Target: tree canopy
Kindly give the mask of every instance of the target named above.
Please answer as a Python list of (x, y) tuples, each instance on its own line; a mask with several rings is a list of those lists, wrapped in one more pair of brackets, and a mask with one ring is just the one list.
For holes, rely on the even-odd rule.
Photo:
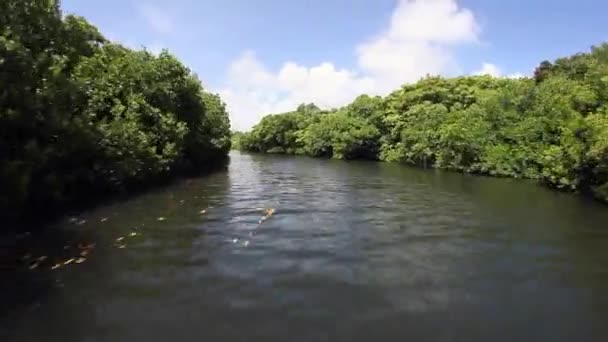
[(177, 170), (200, 169), (225, 157), (230, 147), (230, 127), (225, 105), (218, 96), (205, 91), (196, 76), (167, 51), (156, 55), (144, 50), (136, 51), (108, 41), (96, 28), (81, 17), (62, 14), (58, 0), (3, 0), (0, 4), (0, 190), (0, 218), (17, 219), (43, 208), (48, 210), (78, 201), (97, 192), (115, 192), (133, 185), (150, 182), (174, 174)]
[(303, 110), (313, 105), (301, 106), (294, 112), (265, 116), (250, 132), (239, 134), (239, 149), (257, 152), (273, 152), (345, 159), (369, 159), (412, 164), (487, 175), (537, 179), (547, 185), (561, 190), (589, 192), (608, 203), (608, 44), (604, 43), (587, 52), (549, 62), (541, 62), (532, 78), (509, 79), (486, 76), (468, 76), (452, 78), (427, 77), (414, 84), (408, 84), (384, 97), (360, 96), (347, 106), (332, 110)]

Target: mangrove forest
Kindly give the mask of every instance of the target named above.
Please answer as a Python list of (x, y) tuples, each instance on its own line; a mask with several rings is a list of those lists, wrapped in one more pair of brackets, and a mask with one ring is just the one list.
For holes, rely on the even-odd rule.
[(0, 190), (0, 219), (12, 221), (67, 206), (98, 194), (110, 194), (164, 179), (179, 172), (206, 168), (225, 158), (230, 147), (230, 125), (225, 105), (217, 95), (204, 90), (197, 76), (167, 51), (155, 54), (145, 50), (134, 50), (110, 41), (83, 17), (63, 14), (58, 1), (22, 0), (3, 0), (0, 4)]
[(602, 201), (608, 202), (608, 44), (604, 43), (586, 52), (559, 59), (553, 62), (544, 61), (536, 68), (533, 77), (512, 78), (485, 76), (464, 76), (452, 78), (429, 76), (414, 84), (408, 84), (384, 97), (361, 95), (348, 105), (337, 109), (323, 110), (312, 104), (303, 104), (291, 112), (265, 116), (249, 133), (236, 132), (233, 138), (235, 148), (255, 152), (293, 154), (344, 159), (367, 159), (402, 163), (496, 176), (536, 179), (546, 185), (566, 191), (577, 191), (590, 194)]

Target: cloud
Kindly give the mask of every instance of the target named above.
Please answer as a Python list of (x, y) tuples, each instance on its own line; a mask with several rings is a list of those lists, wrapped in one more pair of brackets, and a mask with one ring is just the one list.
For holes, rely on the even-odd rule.
[(140, 6), (140, 13), (150, 28), (157, 33), (162, 34), (172, 34), (175, 30), (175, 21), (171, 15), (167, 13), (167, 11), (158, 7), (148, 4)]
[(423, 1), (409, 0), (401, 0), (392, 15), (390, 28), (384, 35), (394, 41), (413, 42), (459, 43), (469, 41), (477, 41), (479, 32), (479, 28), (473, 14), (470, 10), (459, 8), (456, 0), (427, 0)]
[(340, 106), (350, 101), (356, 96), (362, 93), (371, 92), (374, 88), (374, 81), (367, 77), (361, 76), (350, 70), (336, 68), (331, 62), (325, 62), (309, 68), (301, 66), (293, 62), (287, 62), (276, 72), (269, 71), (256, 57), (252, 51), (247, 51), (230, 64), (225, 87), (218, 92), (229, 107), (233, 128), (242, 130), (250, 128), (254, 124), (265, 114), (283, 112), (295, 109), (298, 104), (306, 102), (315, 102), (319, 107), (330, 108)]
[(112, 32), (110, 32), (105, 34), (106, 39), (112, 42), (120, 44), (128, 48), (135, 50), (140, 50), (145, 49), (149, 52), (155, 55), (159, 55), (163, 49), (167, 49), (166, 45), (159, 41), (155, 41), (149, 44), (136, 43), (136, 40), (129, 38), (124, 39), (120, 37)]
[(403, 83), (416, 81), (427, 74), (443, 74), (454, 66), (454, 61), (450, 49), (457, 44), (477, 42), (480, 30), (471, 11), (467, 9), (460, 9), (455, 0), (442, 0), (408, 1), (404, 0), (399, 2), (393, 13), (389, 28), (384, 32), (374, 39), (360, 45), (357, 49), (359, 66), (375, 78), (381, 80), (383, 91), (393, 89)]
[(519, 78), (526, 77), (521, 73), (517, 72), (512, 74), (504, 75), (502, 70), (497, 66), (495, 64), (489, 63), (483, 63), (481, 69), (477, 71), (474, 72), (473, 75), (489, 75), (495, 77), (515, 78)]
[(510, 74), (505, 77), (510, 78), (516, 79), (517, 78), (522, 78), (527, 77), (527, 76), (519, 72), (515, 72), (517, 73)]
[(481, 69), (472, 73), (475, 75), (489, 75), (495, 77), (500, 77), (502, 73), (500, 69), (494, 64), (490, 63), (483, 63)]
[(162, 51), (162, 50), (166, 48), (162, 43), (159, 42), (155, 42), (145, 47), (149, 52), (155, 55), (159, 55)]
[(456, 0), (399, 0), (393, 12), (388, 27), (378, 34), (362, 42), (353, 49), (358, 64), (354, 70), (341, 68), (328, 61), (315, 66), (304, 66), (291, 62), (286, 62), (277, 70), (271, 71), (258, 59), (253, 51), (246, 51), (230, 64), (225, 81), (219, 92), (228, 106), (234, 129), (248, 129), (264, 115), (291, 110), (301, 103), (313, 102), (321, 107), (336, 107), (346, 104), (362, 93), (383, 95), (405, 83), (416, 81), (427, 74), (445, 74), (457, 68), (452, 52), (456, 46), (478, 42), (480, 30), (473, 13), (468, 9), (459, 7)]

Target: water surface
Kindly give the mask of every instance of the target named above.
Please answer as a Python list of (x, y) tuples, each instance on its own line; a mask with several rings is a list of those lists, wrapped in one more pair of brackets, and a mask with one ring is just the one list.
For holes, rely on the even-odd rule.
[[(550, 191), (526, 181), (487, 178), (373, 162), (356, 162), (232, 153), (229, 169), (179, 183), (62, 220), (44, 235), (25, 238), (22, 243), (33, 258), (44, 255), (50, 257), (33, 270), (18, 269), (15, 284), (7, 286), (0, 324), (7, 341), (374, 341), (608, 341), (608, 207), (573, 196)], [(78, 244), (96, 244), (84, 262), (50, 270), (51, 266), (79, 255)], [(265, 208), (276, 208), (274, 214), (260, 224)]]

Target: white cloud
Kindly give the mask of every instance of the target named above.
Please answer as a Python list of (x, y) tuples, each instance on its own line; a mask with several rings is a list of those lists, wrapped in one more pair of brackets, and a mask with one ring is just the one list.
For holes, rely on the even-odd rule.
[(479, 28), (472, 12), (468, 9), (460, 8), (455, 0), (426, 0), (422, 1), (410, 0), (401, 0), (392, 15), (390, 28), (385, 35), (390, 39), (396, 41), (422, 41), (444, 43), (459, 43), (467, 41), (477, 41), (479, 32)]
[(392, 15), (390, 27), (384, 32), (374, 39), (360, 45), (357, 49), (359, 66), (375, 78), (381, 80), (382, 92), (388, 91), (406, 82), (413, 82), (428, 74), (443, 74), (453, 67), (454, 63), (450, 48), (457, 44), (476, 42), (480, 30), (471, 11), (467, 9), (461, 9), (455, 0), (437, 0), (413, 1), (401, 0)]
[(517, 73), (510, 74), (505, 77), (509, 78), (520, 78), (527, 77), (527, 76), (519, 72), (515, 72)]
[(521, 78), (525, 76), (521, 73), (517, 72), (512, 74), (504, 75), (502, 70), (497, 66), (495, 64), (489, 63), (483, 63), (481, 69), (477, 71), (474, 72), (473, 75), (489, 75), (495, 77), (517, 78)]
[(231, 115), (232, 126), (236, 129), (248, 129), (260, 119), (264, 114), (283, 112), (295, 109), (298, 104), (312, 102), (321, 107), (328, 108), (340, 106), (350, 101), (359, 94), (374, 91), (374, 81), (367, 77), (359, 76), (355, 72), (344, 69), (337, 69), (332, 63), (326, 62), (310, 68), (304, 67), (292, 62), (285, 62), (278, 72), (274, 73), (268, 70), (263, 64), (258, 61), (253, 52), (247, 51), (230, 65), (225, 87), (219, 91), (224, 101), (228, 104)]
[(165, 10), (161, 8), (148, 4), (140, 6), (140, 14), (145, 20), (149, 27), (157, 33), (162, 34), (169, 34), (175, 32), (175, 21), (171, 15)]
[(229, 107), (233, 128), (242, 130), (250, 128), (265, 114), (282, 112), (294, 109), (300, 103), (313, 102), (321, 107), (334, 107), (346, 104), (362, 93), (375, 94), (385, 94), (404, 83), (416, 81), (427, 74), (445, 74), (457, 68), (451, 51), (458, 45), (477, 42), (480, 30), (471, 10), (459, 7), (456, 0), (400, 0), (393, 12), (390, 23), (384, 31), (358, 45), (354, 50), (358, 67), (354, 70), (340, 68), (328, 61), (315, 66), (309, 67), (286, 61), (277, 71), (268, 70), (252, 51), (245, 52), (230, 64), (224, 85), (219, 92)]
[(162, 51), (162, 50), (167, 48), (166, 45), (159, 41), (155, 41), (149, 44), (144, 44), (138, 43), (133, 39), (129, 38), (125, 39), (121, 38), (117, 35), (111, 32), (105, 34), (105, 36), (109, 41), (120, 44), (128, 48), (136, 50), (140, 50), (145, 49), (149, 52), (155, 55), (159, 55)]
[(494, 64), (490, 63), (483, 63), (481, 69), (472, 73), (475, 75), (489, 75), (494, 77), (498, 77), (502, 75), (502, 71)]
[(163, 44), (159, 42), (155, 42), (145, 47), (149, 52), (155, 55), (159, 55), (165, 47), (164, 44)]

